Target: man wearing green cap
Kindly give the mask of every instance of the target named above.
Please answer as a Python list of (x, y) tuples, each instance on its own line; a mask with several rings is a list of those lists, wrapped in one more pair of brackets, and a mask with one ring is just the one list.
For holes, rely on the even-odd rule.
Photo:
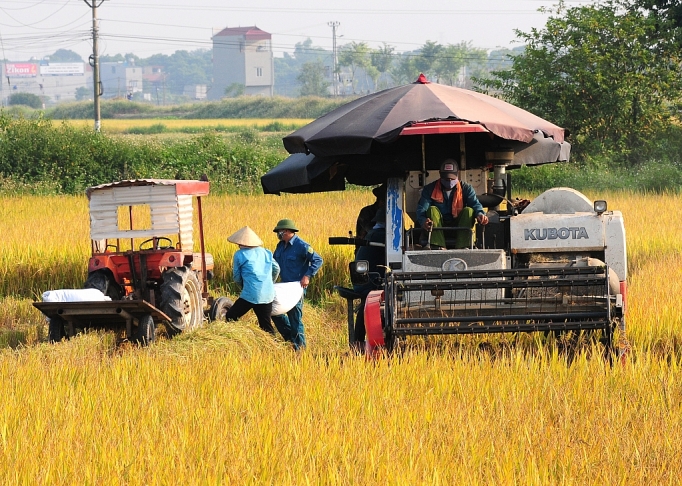
[[(311, 246), (295, 234), (299, 231), (292, 219), (282, 219), (277, 224), (273, 231), (277, 233), (279, 241), (273, 255), (274, 259), (280, 265), (280, 277), (282, 282), (299, 282), (303, 288), (303, 296), (312, 277), (317, 273), (323, 262), (322, 258), (315, 252)], [(303, 298), (287, 313), (272, 317), (273, 322), (285, 340), (292, 342), (296, 350), (306, 346), (304, 327), (302, 320)]]

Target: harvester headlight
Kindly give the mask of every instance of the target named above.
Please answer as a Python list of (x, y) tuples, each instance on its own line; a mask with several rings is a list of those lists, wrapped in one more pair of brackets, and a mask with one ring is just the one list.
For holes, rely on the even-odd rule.
[(355, 269), (358, 274), (364, 274), (368, 272), (369, 270), (369, 261), (360, 260), (355, 262)]
[(594, 211), (599, 214), (600, 214), (604, 213), (607, 209), (607, 202), (604, 200), (597, 200), (595, 201), (594, 202)]

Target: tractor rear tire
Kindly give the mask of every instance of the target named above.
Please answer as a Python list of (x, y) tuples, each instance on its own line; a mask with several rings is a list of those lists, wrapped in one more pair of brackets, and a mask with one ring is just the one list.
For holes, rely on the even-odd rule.
[(58, 343), (63, 339), (67, 337), (65, 330), (65, 322), (63, 318), (58, 316), (56, 316), (49, 319), (48, 330), (48, 341), (51, 343)]
[(109, 269), (101, 269), (90, 272), (83, 287), (86, 288), (91, 288), (99, 290), (106, 296), (110, 297), (112, 301), (117, 300), (121, 300), (122, 296), (122, 289), (115, 281), (113, 275)]
[(137, 328), (136, 328), (133, 340), (141, 346), (147, 346), (155, 340), (155, 325), (152, 317), (150, 314), (146, 314), (139, 319)]
[(214, 301), (209, 312), (209, 321), (224, 321), (226, 315), (229, 310), (233, 305), (233, 302), (229, 298), (225, 297), (220, 297)]
[(193, 330), (203, 323), (203, 305), (201, 291), (201, 285), (196, 273), (186, 266), (169, 269), (163, 273), (163, 281), (160, 288), (161, 292), (161, 303), (160, 308), (171, 320), (165, 324), (170, 337), (182, 332)]

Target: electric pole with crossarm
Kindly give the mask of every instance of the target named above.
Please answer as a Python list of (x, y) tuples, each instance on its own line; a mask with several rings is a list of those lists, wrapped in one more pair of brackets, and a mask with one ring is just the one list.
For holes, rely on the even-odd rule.
[(92, 27), (93, 49), (93, 54), (89, 57), (89, 62), (93, 70), (94, 108), (94, 128), (96, 132), (99, 132), (101, 127), (100, 114), (100, 97), (103, 93), (100, 78), (99, 66), (98, 43), (99, 30), (97, 16), (97, 8), (106, 0), (83, 0), (92, 10), (92, 18), (93, 22)]
[(333, 64), (332, 68), (333, 84), (333, 90), (335, 98), (338, 94), (337, 81), (337, 57), (336, 34), (336, 29), (341, 23), (337, 21), (331, 21), (327, 24), (332, 27), (333, 39)]

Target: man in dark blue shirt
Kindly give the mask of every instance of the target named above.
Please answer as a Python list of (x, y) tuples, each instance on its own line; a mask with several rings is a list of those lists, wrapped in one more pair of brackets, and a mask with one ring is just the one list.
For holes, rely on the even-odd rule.
[[(291, 219), (282, 219), (277, 224), (273, 231), (277, 233), (279, 241), (273, 255), (275, 260), (280, 265), (280, 277), (282, 282), (299, 282), (304, 289), (303, 295), (312, 278), (318, 271), (322, 265), (323, 261), (320, 255), (316, 253), (310, 245), (296, 235), (299, 230)], [(298, 304), (284, 315), (272, 316), (272, 320), (284, 339), (293, 343), (295, 350), (306, 346), (304, 327), (302, 320), (303, 296)]]

